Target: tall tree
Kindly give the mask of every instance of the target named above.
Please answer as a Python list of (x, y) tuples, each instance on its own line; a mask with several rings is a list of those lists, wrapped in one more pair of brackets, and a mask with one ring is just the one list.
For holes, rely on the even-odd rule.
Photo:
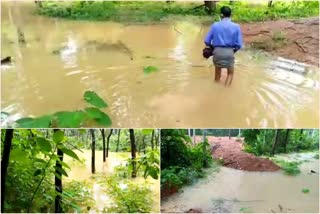
[(118, 138), (117, 142), (116, 151), (117, 153), (119, 151), (120, 137), (121, 128), (120, 130), (119, 128), (118, 133)]
[(11, 149), (12, 145), (12, 141), (14, 129), (6, 129), (5, 136), (3, 144), (3, 150), (1, 164), (1, 213), (5, 212), (4, 211), (4, 205), (6, 186), (6, 182), (7, 170), (9, 163)]
[(113, 129), (110, 129), (110, 132), (107, 138), (107, 144), (106, 157), (108, 157), (109, 146), (110, 138), (113, 132)]
[[(56, 194), (55, 199), (55, 213), (61, 213), (63, 212), (62, 205), (62, 194), (63, 190), (62, 181), (62, 164), (61, 164), (63, 161), (63, 152), (58, 146), (57, 148), (57, 153), (58, 159), (56, 160), (55, 173), (55, 190)], [(58, 129), (54, 129), (54, 132), (60, 131)]]
[(95, 142), (96, 144), (95, 140), (95, 136), (94, 129), (90, 129), (90, 130), (92, 141), (91, 147), (92, 151), (92, 156), (91, 167), (91, 171), (94, 175), (95, 171)]
[(105, 130), (104, 129), (100, 129), (101, 135), (102, 135), (103, 147), (103, 162), (107, 161), (106, 160), (106, 149), (105, 134)]
[(269, 1), (268, 2), (268, 7), (272, 7), (272, 0), (271, 0)]
[(274, 141), (272, 148), (272, 150), (271, 154), (274, 155), (275, 154), (275, 150), (278, 144), (279, 138), (279, 132), (282, 130), (276, 129)]
[(151, 140), (151, 145), (153, 151), (154, 149), (154, 130), (152, 131)]
[(286, 132), (284, 143), (284, 151), (286, 154), (287, 148), (287, 144), (288, 142), (290, 129), (287, 129)]
[(135, 138), (134, 131), (133, 129), (129, 129), (130, 139), (131, 147), (131, 151), (132, 167), (132, 178), (135, 178), (136, 176), (136, 151)]

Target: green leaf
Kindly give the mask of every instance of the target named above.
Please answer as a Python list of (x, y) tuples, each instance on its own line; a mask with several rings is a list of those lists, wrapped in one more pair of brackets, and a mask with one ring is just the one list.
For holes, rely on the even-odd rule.
[(302, 192), (305, 193), (305, 194), (310, 192), (310, 190), (306, 188), (302, 189)]
[(154, 179), (158, 179), (158, 170), (153, 167), (150, 167), (148, 171), (148, 174)]
[(153, 66), (147, 66), (143, 68), (144, 73), (147, 74), (152, 73), (158, 71), (158, 68)]
[(41, 137), (38, 137), (36, 140), (37, 144), (42, 152), (50, 152), (52, 149), (51, 143), (46, 139)]
[(34, 172), (34, 176), (40, 175), (41, 174), (43, 170), (42, 169), (38, 169)]
[(58, 159), (60, 164), (64, 167), (70, 169), (70, 166), (66, 163), (62, 161), (59, 160), (61, 159)]
[(18, 148), (16, 148), (12, 150), (10, 154), (10, 160), (20, 162), (24, 162), (28, 159), (26, 157), (27, 153), (23, 151)]
[(63, 175), (67, 177), (68, 177), (68, 175), (64, 169), (59, 167), (55, 167), (55, 169)]
[(57, 118), (57, 123), (58, 127), (63, 128), (76, 128), (80, 127), (85, 117), (85, 113), (82, 111), (73, 111), (75, 112), (61, 111), (63, 112), (58, 112), (53, 115)]
[(56, 143), (60, 143), (64, 138), (64, 132), (60, 130), (56, 131), (55, 131), (53, 135), (53, 141)]
[(142, 129), (142, 134), (145, 135), (150, 135), (154, 129)]
[(18, 125), (19, 128), (49, 128), (51, 123), (52, 117), (52, 115), (46, 115), (38, 118), (22, 118), (15, 121)]
[(60, 148), (65, 154), (71, 157), (80, 161), (80, 160), (76, 153), (71, 150), (64, 147), (62, 148)]
[(88, 118), (93, 120), (97, 122), (99, 124), (105, 126), (109, 126), (113, 123), (112, 122), (109, 116), (100, 110), (100, 109), (92, 107), (90, 107), (85, 109)]
[(99, 108), (103, 108), (108, 107), (107, 103), (100, 97), (94, 92), (92, 91), (86, 91), (84, 94), (84, 100), (88, 103), (94, 106)]

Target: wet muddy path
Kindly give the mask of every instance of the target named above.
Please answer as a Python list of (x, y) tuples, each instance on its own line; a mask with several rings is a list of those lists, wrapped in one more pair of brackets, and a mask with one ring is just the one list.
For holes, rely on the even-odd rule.
[[(278, 158), (285, 160), (293, 160), (306, 161), (299, 166), (301, 174), (294, 176), (285, 175), (281, 170), (274, 172), (251, 172), (222, 167), (219, 172), (209, 173), (207, 177), (199, 181), (194, 185), (183, 188), (181, 192), (167, 198), (162, 201), (161, 208), (162, 212), (184, 212), (188, 211), (209, 212), (230, 212), (237, 213), (242, 212), (265, 213), (279, 212), (290, 213), (318, 213), (319, 209), (318, 205), (319, 199), (319, 171), (319, 160), (313, 159), (314, 153), (299, 153), (295, 154), (278, 155)], [(301, 191), (306, 188), (311, 191), (306, 194)], [(318, 171), (318, 174), (310, 173), (310, 169)]]
[[(142, 25), (125, 25), (107, 22), (68, 21), (44, 17), (33, 14), (33, 3), (2, 3), (2, 56), (13, 56), (13, 65), (1, 67), (2, 111), (8, 112), (12, 119), (29, 116), (38, 116), (58, 111), (80, 109), (86, 105), (81, 99), (85, 90), (94, 90), (106, 100), (109, 105), (107, 110), (113, 121), (113, 127), (187, 127), (191, 125), (195, 127), (249, 127), (317, 127), (319, 123), (318, 103), (319, 85), (317, 68), (281, 58), (272, 57), (263, 52), (248, 50), (240, 51), (236, 57), (235, 78), (231, 88), (225, 88), (223, 84), (215, 84), (213, 80), (211, 59), (207, 61), (202, 58), (203, 38), (209, 26), (180, 21), (172, 24)], [(157, 72), (146, 74), (142, 71), (145, 66), (154, 66), (158, 68)], [(19, 36), (18, 32), (23, 32), (26, 43), (19, 43)]]

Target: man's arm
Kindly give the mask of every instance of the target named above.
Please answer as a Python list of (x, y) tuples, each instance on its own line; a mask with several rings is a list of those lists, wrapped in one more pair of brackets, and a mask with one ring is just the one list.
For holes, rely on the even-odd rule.
[(211, 26), (209, 31), (206, 36), (204, 42), (206, 46), (212, 46), (211, 41), (212, 43), (213, 37), (213, 26)]
[(236, 52), (240, 49), (241, 49), (243, 45), (242, 40), (242, 35), (240, 26), (238, 26), (236, 35), (235, 48), (235, 52)]

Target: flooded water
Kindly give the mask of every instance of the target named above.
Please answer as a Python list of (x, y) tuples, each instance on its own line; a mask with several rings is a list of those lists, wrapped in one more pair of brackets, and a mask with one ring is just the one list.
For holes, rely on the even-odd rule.
[[(237, 170), (231, 168), (221, 167), (220, 172), (209, 174), (207, 178), (201, 180), (194, 185), (183, 188), (183, 192), (176, 194), (161, 202), (161, 209), (165, 212), (182, 212), (191, 209), (200, 209), (204, 212), (231, 212), (235, 213), (244, 212), (264, 213), (277, 212), (314, 213), (319, 213), (319, 174), (310, 173), (311, 169), (319, 173), (319, 160), (313, 159), (314, 153), (311, 155), (301, 155), (299, 159), (294, 158), (290, 155), (285, 155), (287, 160), (304, 160), (308, 161), (300, 165), (301, 174), (297, 176), (291, 176), (285, 175), (282, 171), (274, 172), (252, 172)], [(311, 191), (306, 194), (301, 191), (305, 188)]]
[[(203, 38), (209, 27), (182, 21), (169, 24), (145, 25), (125, 25), (109, 22), (69, 21), (34, 15), (34, 3), (2, 3), (2, 56), (13, 56), (14, 61), (12, 66), (5, 66), (1, 69), (2, 111), (8, 112), (14, 118), (29, 116), (37, 116), (63, 110), (83, 109), (86, 105), (81, 98), (85, 90), (94, 90), (106, 100), (109, 106), (106, 110), (113, 120), (113, 127), (187, 127), (191, 125), (195, 127), (238, 127), (242, 128), (249, 127), (318, 127), (319, 121), (319, 92), (318, 69), (311, 66), (296, 64), (277, 57), (271, 57), (261, 52), (246, 50), (237, 53), (234, 82), (230, 88), (225, 88), (223, 83), (217, 84), (213, 82), (212, 62), (202, 59)], [(142, 71), (144, 66), (154, 66), (158, 68), (157, 72), (146, 74)], [(23, 32), (26, 42), (25, 44), (18, 43), (17, 31)], [(221, 78), (225, 79), (225, 72)]]
[[(82, 152), (78, 151), (74, 151), (79, 155), (80, 160), (84, 161), (82, 165), (79, 161), (72, 160), (70, 157), (66, 156), (65, 160), (70, 166), (71, 170), (68, 171), (68, 177), (64, 178), (66, 182), (75, 181), (84, 181), (88, 182), (91, 189), (90, 190), (92, 197), (95, 201), (95, 206), (91, 208), (90, 212), (93, 213), (100, 212), (112, 202), (107, 194), (104, 190), (104, 187), (98, 182), (101, 177), (106, 177), (111, 176), (114, 172), (114, 167), (122, 165), (125, 165), (126, 161), (131, 157), (131, 153), (127, 152), (109, 152), (109, 157), (107, 158), (105, 163), (103, 163), (103, 155), (102, 151), (96, 151), (96, 157), (95, 162), (96, 172), (94, 176), (91, 172), (91, 150), (82, 150)], [(146, 180), (141, 177), (136, 178), (131, 180), (134, 182), (140, 184), (145, 184), (146, 181), (148, 186), (149, 185), (152, 192), (152, 198), (153, 202), (152, 207), (152, 212), (158, 213), (160, 209), (160, 180), (155, 180), (149, 177)]]

